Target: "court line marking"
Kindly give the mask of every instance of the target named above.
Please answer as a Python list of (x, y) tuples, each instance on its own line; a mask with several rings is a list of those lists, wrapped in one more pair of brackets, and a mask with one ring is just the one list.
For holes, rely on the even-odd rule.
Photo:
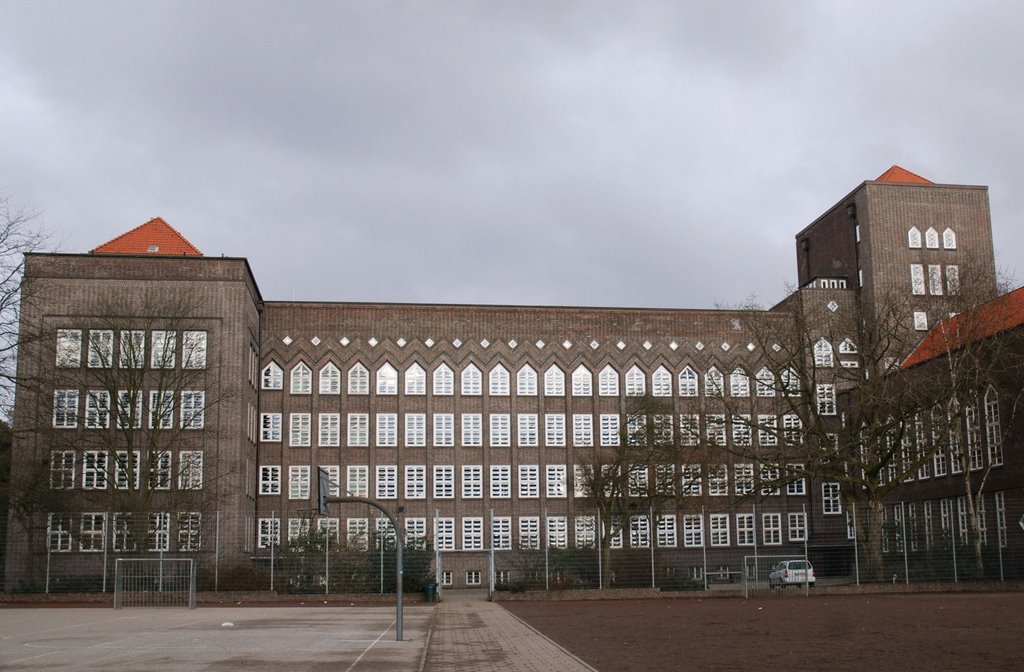
[(346, 672), (351, 672), (355, 667), (377, 642), (379, 642), (391, 629), (397, 622), (395, 618), (380, 635), (371, 643), (364, 650), (346, 670)]

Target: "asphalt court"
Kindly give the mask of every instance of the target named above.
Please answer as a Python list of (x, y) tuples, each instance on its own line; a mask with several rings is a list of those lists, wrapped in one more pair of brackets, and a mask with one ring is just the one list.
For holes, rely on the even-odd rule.
[(394, 607), (204, 607), (194, 610), (167, 608), (135, 608), (119, 610), (96, 608), (0, 608), (0, 670), (66, 670), (71, 671), (128, 670), (222, 671), (241, 670), (332, 670), (340, 672), (415, 672), (421, 667), (435, 610), (431, 607), (405, 607), (403, 641), (396, 641)]

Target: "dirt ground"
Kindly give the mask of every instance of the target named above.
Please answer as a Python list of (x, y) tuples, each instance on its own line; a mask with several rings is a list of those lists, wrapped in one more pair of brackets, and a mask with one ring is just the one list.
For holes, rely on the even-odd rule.
[(740, 598), (676, 599), (568, 602), (501, 602), (507, 609), (602, 672), (736, 671), (741, 670), (800, 672), (805, 671), (851, 672), (971, 670), (995, 671), (1024, 669), (1024, 593), (963, 594), (945, 594), (781, 597), (745, 600)]

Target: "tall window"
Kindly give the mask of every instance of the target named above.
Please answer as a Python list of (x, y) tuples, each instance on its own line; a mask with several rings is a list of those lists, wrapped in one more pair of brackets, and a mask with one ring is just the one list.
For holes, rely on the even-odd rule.
[(188, 369), (204, 369), (207, 365), (207, 331), (184, 331), (182, 341), (183, 341), (182, 362), (183, 368)]
[(526, 414), (520, 413), (517, 417), (518, 430), (517, 437), (517, 441), (520, 446), (532, 447), (537, 446), (539, 441), (538, 418), (537, 414)]
[(761, 368), (756, 375), (756, 397), (771, 397), (775, 396), (775, 387), (776, 385), (775, 376), (768, 368)]
[(539, 466), (535, 464), (528, 464), (526, 465), (519, 465), (518, 472), (519, 485), (518, 492), (520, 498), (538, 498), (540, 495), (540, 487)]
[(426, 447), (426, 413), (405, 413), (405, 447)]
[(930, 249), (938, 249), (939, 245), (939, 237), (937, 232), (934, 228), (930, 227), (925, 231), (925, 239), (926, 247)]
[(908, 232), (908, 245), (910, 248), (917, 249), (921, 248), (922, 244), (922, 240), (920, 230), (913, 226)]
[(462, 371), (461, 378), (461, 394), (464, 396), (480, 396), (482, 393), (482, 373), (474, 364), (470, 364)]
[(705, 378), (704, 382), (705, 388), (705, 394), (709, 396), (721, 396), (724, 392), (724, 381), (723, 374), (715, 367), (711, 367), (705, 374)]
[(511, 466), (506, 464), (490, 465), (490, 498), (506, 499), (510, 498), (512, 485)]
[(405, 499), (425, 499), (426, 495), (426, 465), (405, 465)]
[(957, 245), (956, 234), (952, 229), (946, 228), (943, 233), (943, 245), (944, 249), (951, 250), (956, 249)]
[(672, 374), (663, 366), (659, 366), (652, 374), (651, 378), (652, 382), (652, 395), (658, 397), (668, 397), (672, 396)]
[(94, 390), (88, 392), (86, 396), (86, 415), (85, 424), (86, 428), (101, 429), (105, 429), (109, 427), (110, 408), (110, 400), (109, 393), (105, 390)]
[(566, 437), (565, 414), (545, 414), (545, 445), (549, 447), (562, 447), (566, 445)]
[(176, 331), (164, 331), (158, 330), (151, 333), (151, 368), (174, 368), (175, 364), (176, 340)]
[(454, 372), (447, 364), (441, 364), (433, 371), (433, 394), (436, 396), (452, 396), (454, 393)]
[(280, 442), (282, 435), (282, 414), (278, 413), (263, 413), (260, 417), (260, 442)]
[(583, 364), (572, 372), (572, 396), (590, 396), (593, 394), (592, 385), (592, 374)]
[(620, 422), (620, 416), (616, 414), (602, 414), (600, 417), (600, 444), (603, 446), (616, 446), (620, 445), (620, 436), (619, 432)]
[(171, 429), (173, 425), (174, 393), (170, 391), (151, 391), (150, 396), (150, 422), (149, 427), (156, 429)]
[(959, 267), (956, 265), (946, 265), (946, 288), (949, 295), (958, 295), (960, 292), (960, 288)]
[(377, 465), (376, 470), (376, 479), (375, 490), (377, 499), (397, 499), (398, 495), (398, 467), (395, 465)]
[(376, 445), (383, 447), (397, 447), (398, 443), (398, 413), (378, 413), (376, 416)]
[(56, 356), (56, 366), (63, 368), (72, 368), (80, 366), (82, 345), (82, 334), (81, 330), (75, 329), (58, 329), (57, 333)]
[(842, 513), (841, 494), (839, 484), (834, 482), (826, 482), (822, 484), (822, 513), (828, 515), (837, 515)]
[(418, 363), (414, 363), (406, 369), (405, 376), (405, 395), (425, 395), (426, 391), (426, 372)]
[(781, 513), (764, 513), (762, 516), (762, 540), (765, 545), (778, 545), (782, 544)]
[(525, 365), (517, 372), (517, 396), (537, 396), (537, 372), (529, 365)]
[(836, 415), (836, 398), (835, 385), (831, 384), (818, 384), (816, 387), (817, 412), (821, 415)]
[(483, 445), (483, 439), (482, 416), (480, 413), (463, 413), (461, 416), (461, 442), (463, 446), (472, 447), (479, 447)]
[(109, 330), (92, 330), (89, 332), (88, 355), (87, 363), (89, 368), (109, 368), (113, 366), (113, 331)]
[(734, 397), (750, 397), (750, 382), (747, 373), (741, 368), (736, 368), (730, 375), (730, 395)]
[(463, 499), (479, 499), (483, 497), (483, 469), (482, 465), (462, 465), (462, 488), (461, 495)]
[(322, 395), (338, 395), (341, 391), (341, 371), (332, 363), (328, 362), (325, 366), (322, 367), (319, 373), (319, 393)]
[(290, 377), (290, 394), (310, 394), (312, 387), (311, 381), (312, 377), (311, 369), (301, 361), (291, 370)]
[(586, 447), (593, 446), (593, 416), (589, 414), (573, 414), (573, 445), (577, 447)]
[(340, 446), (340, 413), (320, 413), (318, 419), (318, 445), (324, 447), (336, 447)]
[(289, 446), (294, 447), (307, 447), (311, 445), (311, 414), (307, 413), (291, 413), (289, 417), (290, 423)]
[(489, 394), (492, 396), (508, 396), (510, 393), (509, 371), (502, 365), (498, 364), (489, 372)]
[(450, 413), (437, 413), (433, 415), (433, 447), (454, 447), (454, 414)]
[(282, 389), (283, 385), (283, 372), (280, 366), (271, 361), (262, 371), (262, 389), (274, 390)]
[(490, 430), (490, 445), (493, 447), (508, 447), (511, 445), (510, 432), (510, 414), (490, 414), (489, 418)]
[(565, 464), (559, 465), (547, 465), (546, 470), (546, 496), (549, 498), (565, 498), (567, 495), (567, 469)]
[(455, 467), (452, 465), (434, 465), (433, 472), (433, 497), (437, 499), (453, 499), (455, 494)]
[(366, 413), (347, 413), (347, 445), (351, 447), (365, 447), (369, 445), (369, 415)]
[(989, 462), (991, 466), (1001, 466), (1003, 462), (1002, 435), (1000, 423), (999, 400), (995, 387), (989, 386), (984, 397), (984, 402), (986, 437)]
[(545, 396), (565, 396), (565, 379), (564, 374), (558, 366), (552, 365), (547, 370), (544, 375), (544, 392)]
[(928, 266), (928, 274), (929, 292), (933, 295), (943, 295), (942, 265), (934, 264)]
[(678, 377), (679, 395), (682, 397), (697, 397), (699, 393), (698, 390), (698, 375), (691, 367), (687, 366), (680, 372)]
[(834, 361), (833, 348), (830, 342), (824, 338), (821, 338), (814, 344), (813, 349), (814, 367), (827, 368), (834, 366)]
[(619, 380), (617, 372), (610, 364), (603, 368), (599, 374), (599, 383), (598, 387), (600, 396), (619, 396)]
[(311, 471), (309, 465), (296, 465), (289, 467), (289, 499), (297, 500), (300, 499), (309, 499), (310, 495), (310, 477)]
[(925, 289), (924, 268), (922, 264), (911, 264), (910, 267), (911, 289), (913, 295), (925, 295)]
[(200, 390), (194, 390), (181, 392), (181, 427), (185, 429), (203, 429), (205, 420), (205, 392)]
[(357, 363), (349, 369), (348, 376), (348, 394), (353, 395), (365, 395), (369, 393), (369, 372), (361, 363)]
[(625, 373), (625, 392), (626, 396), (643, 396), (646, 392), (646, 377), (643, 371), (635, 365)]
[(398, 371), (389, 363), (385, 363), (376, 371), (376, 393), (379, 395), (396, 395), (398, 392)]

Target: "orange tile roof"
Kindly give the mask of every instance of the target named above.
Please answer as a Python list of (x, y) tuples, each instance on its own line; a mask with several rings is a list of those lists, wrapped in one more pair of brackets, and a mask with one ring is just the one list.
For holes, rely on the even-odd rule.
[(875, 180), (881, 182), (904, 183), (932, 184), (931, 181), (907, 170), (897, 165), (893, 165)]
[(904, 361), (901, 368), (907, 369), (955, 350), (967, 344), (981, 340), (1024, 324), (1024, 286), (998, 297), (970, 311), (953, 316), (936, 324)]
[(156, 217), (137, 227), (93, 249), (90, 253), (99, 254), (146, 254), (203, 256), (200, 250), (193, 245), (180, 233), (160, 217)]

